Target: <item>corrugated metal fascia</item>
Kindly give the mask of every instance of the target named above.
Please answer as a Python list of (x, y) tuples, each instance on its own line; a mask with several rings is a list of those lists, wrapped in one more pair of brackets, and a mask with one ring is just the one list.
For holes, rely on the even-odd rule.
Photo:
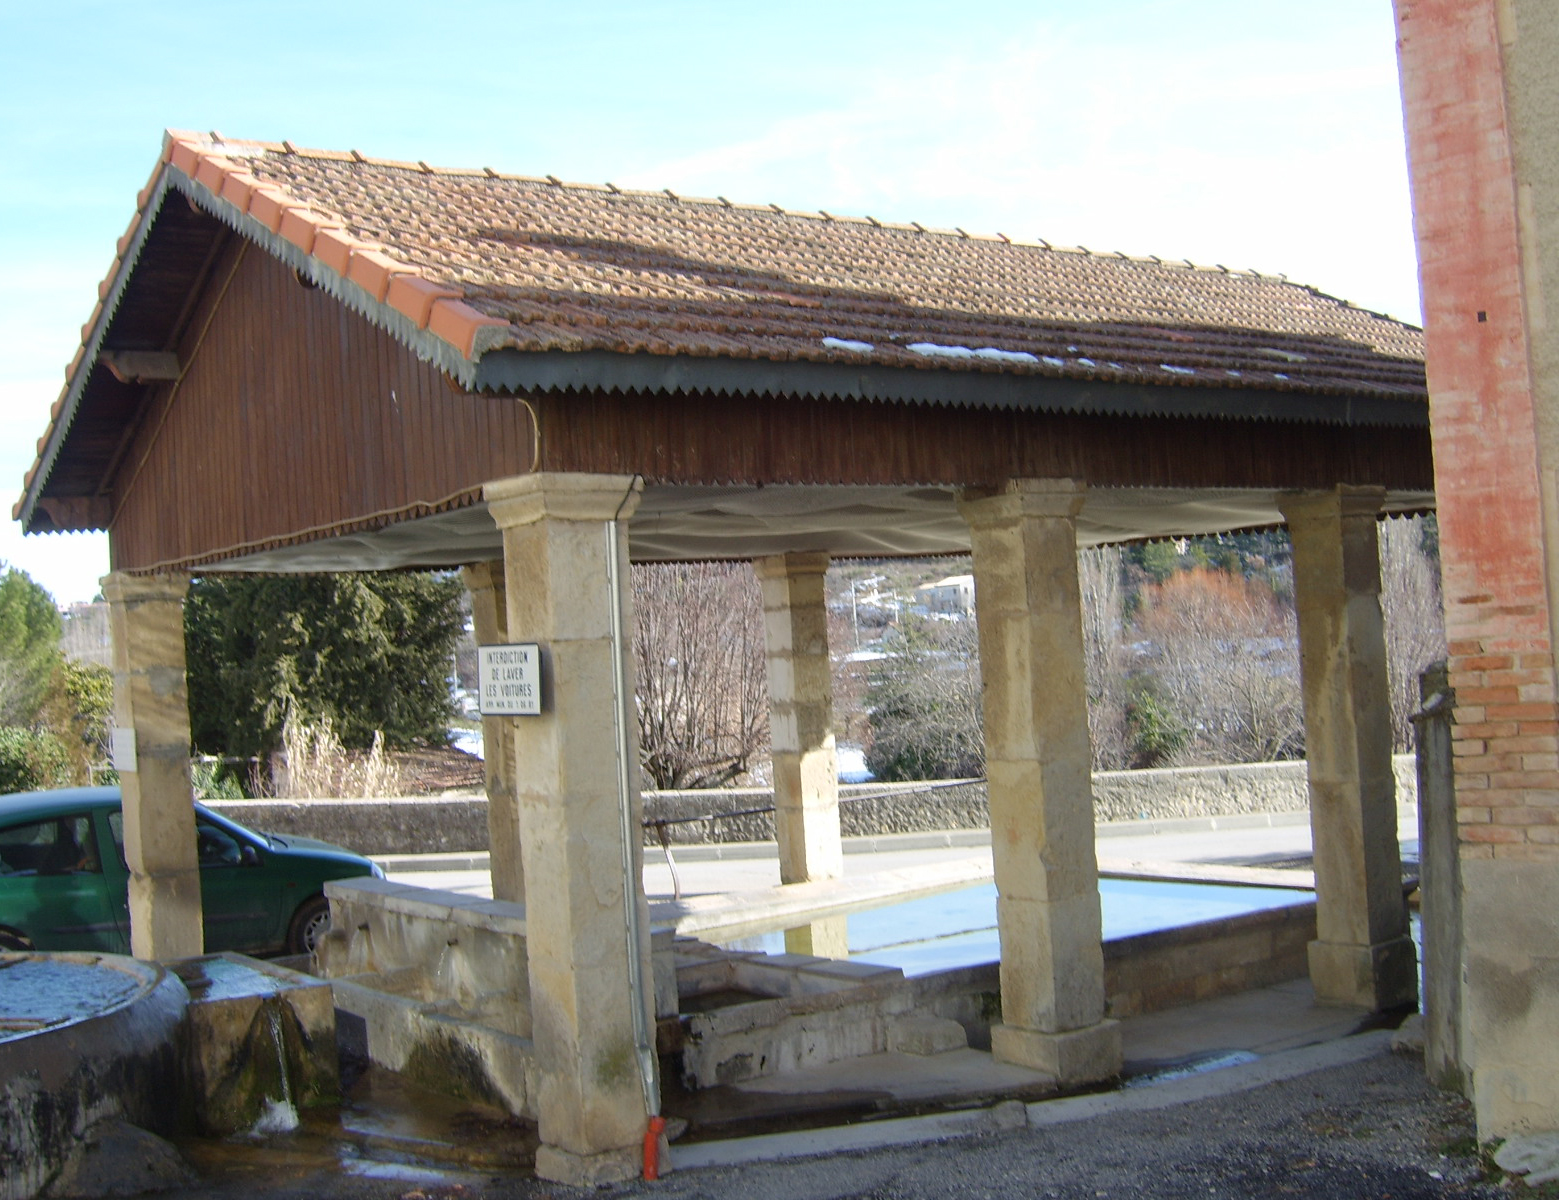
[(1396, 398), (1177, 385), (1161, 386), (1081, 380), (1031, 375), (792, 361), (615, 353), (607, 351), (519, 351), (510, 349), (489, 351), (477, 363), (474, 386), (477, 390), (684, 393), (795, 396), (805, 398), (878, 401), (1100, 415), (1192, 417), (1412, 428), (1429, 426), (1428, 404), (1420, 397)]

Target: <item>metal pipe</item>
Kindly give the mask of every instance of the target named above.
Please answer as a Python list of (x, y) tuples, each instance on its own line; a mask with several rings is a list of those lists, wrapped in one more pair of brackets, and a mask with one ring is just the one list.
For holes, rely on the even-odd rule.
[(628, 976), (635, 1047), (647, 1115), (656, 1119), (660, 1112), (660, 1098), (654, 1049), (646, 1016), (641, 951), (643, 932), (637, 897), (642, 884), (636, 877), (634, 855), (640, 832), (632, 814), (632, 741), (627, 724), (627, 707), (632, 699), (627, 686), (619, 562), (620, 532), (616, 518), (605, 525), (609, 618), (612, 666), (614, 727), (616, 738), (620, 829), (626, 930), (628, 945)]

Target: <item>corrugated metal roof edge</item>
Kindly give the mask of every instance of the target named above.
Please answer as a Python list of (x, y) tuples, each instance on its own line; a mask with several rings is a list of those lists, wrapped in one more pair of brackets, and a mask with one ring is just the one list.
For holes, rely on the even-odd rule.
[(733, 395), (792, 395), (807, 398), (874, 401), (1101, 415), (1195, 417), (1411, 428), (1428, 428), (1428, 405), (1421, 396), (1399, 398), (1208, 386), (1103, 382), (1034, 375), (815, 362), (616, 353), (608, 351), (524, 351), (493, 349), (478, 360), (474, 388), (514, 392), (534, 391), (707, 393)]

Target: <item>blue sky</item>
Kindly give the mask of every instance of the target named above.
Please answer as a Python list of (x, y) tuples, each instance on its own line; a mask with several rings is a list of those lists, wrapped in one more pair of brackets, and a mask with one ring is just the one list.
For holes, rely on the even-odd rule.
[[(257, 7), (143, 0), (135, 4), (64, 2), (10, 6), (0, 50), (0, 325), (0, 496), (13, 503), (137, 194), (155, 164), (164, 127), (199, 129), (455, 166), (471, 165), (943, 225), (1278, 273), (1415, 322), (1418, 308), (1391, 14), (1388, 0), (1313, 0), (1302, 6), (1251, 0), (969, 0), (962, 3), (791, 0), (786, 4), (659, 2), (274, 3)], [(26, 570), (64, 602), (91, 597), (108, 564), (106, 537), (27, 537), (10, 521), (0, 528), (0, 557)]]

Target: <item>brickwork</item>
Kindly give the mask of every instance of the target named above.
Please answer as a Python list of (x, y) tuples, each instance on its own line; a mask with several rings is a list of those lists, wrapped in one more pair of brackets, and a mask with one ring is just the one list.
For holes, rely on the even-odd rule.
[(1559, 858), (1559, 731), (1545, 539), (1544, 480), (1539, 457), (1540, 389), (1533, 376), (1527, 280), (1523, 278), (1521, 205), (1506, 98), (1499, 6), (1492, 1), (1398, 0), (1397, 11), (1425, 315), (1450, 673), (1458, 704), (1453, 734), (1463, 858)]

